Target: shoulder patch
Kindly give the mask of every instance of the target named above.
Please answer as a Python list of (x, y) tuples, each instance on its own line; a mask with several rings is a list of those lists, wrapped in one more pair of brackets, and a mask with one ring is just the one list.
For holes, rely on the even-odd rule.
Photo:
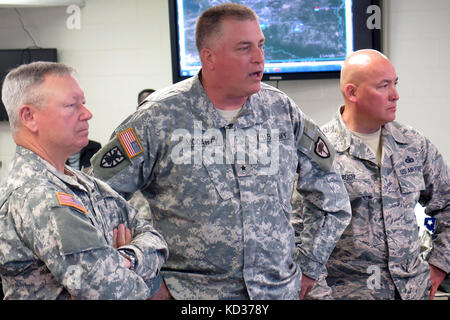
[(310, 120), (305, 118), (304, 128), (299, 143), (300, 150), (301, 150), (312, 158), (313, 161), (317, 163), (322, 170), (329, 171), (331, 170), (333, 163), (335, 154), (335, 150), (333, 146), (317, 125)]
[[(123, 170), (132, 165), (132, 162), (118, 134), (115, 134), (111, 140), (91, 158), (92, 169), (91, 174), (97, 178), (107, 181), (114, 176)], [(143, 149), (141, 144), (136, 139), (137, 149), (133, 151), (129, 151), (132, 156), (134, 154), (135, 160), (137, 155), (136, 151), (140, 152), (140, 154), (143, 154)], [(127, 129), (121, 133), (130, 132), (134, 134), (133, 131)], [(120, 136), (125, 140), (125, 136)], [(130, 145), (135, 143), (131, 142)]]
[(103, 168), (111, 168), (115, 167), (125, 160), (125, 157), (117, 146), (114, 146), (114, 147), (105, 153), (102, 158), (100, 162), (100, 166)]
[(142, 145), (140, 143), (132, 128), (129, 128), (124, 131), (118, 134), (118, 137), (129, 158), (130, 159), (142, 153), (143, 151)]
[(318, 137), (317, 142), (316, 140), (314, 152), (320, 157), (325, 159), (330, 157), (330, 152), (327, 145), (321, 137)]
[(88, 212), (87, 211), (83, 204), (78, 200), (74, 197), (72, 195), (60, 192), (57, 192), (57, 197), (60, 204), (60, 205), (72, 207), (77, 209), (83, 212), (84, 213)]

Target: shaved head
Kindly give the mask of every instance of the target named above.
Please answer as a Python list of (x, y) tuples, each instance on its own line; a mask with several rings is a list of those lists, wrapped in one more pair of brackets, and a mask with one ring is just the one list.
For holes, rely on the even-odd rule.
[(383, 54), (378, 51), (370, 49), (365, 49), (353, 52), (345, 61), (342, 67), (340, 79), (340, 87), (342, 92), (344, 92), (345, 86), (350, 83), (358, 86), (368, 78), (371, 74), (374, 65), (378, 62), (390, 62), (388, 58)]
[(363, 133), (372, 133), (377, 131), (382, 125), (395, 119), (396, 103), (399, 98), (396, 86), (397, 86), (398, 78), (394, 67), (387, 57), (381, 53), (375, 50), (364, 49), (352, 53), (345, 61), (341, 70), (340, 85), (341, 91), (344, 97), (345, 107), (342, 111), (342, 117), (348, 128), (353, 131)]

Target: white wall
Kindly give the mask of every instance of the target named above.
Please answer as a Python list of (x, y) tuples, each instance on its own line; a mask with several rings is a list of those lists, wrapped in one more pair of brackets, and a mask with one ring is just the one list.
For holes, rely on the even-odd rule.
[(450, 128), (449, 124), (450, 114), (450, 26), (450, 0), (431, 0), (427, 1), (415, 0), (391, 0), (390, 4), (389, 21), (389, 37), (390, 57), (396, 67), (399, 78), (399, 89), (400, 99), (397, 114), (398, 120), (416, 128), (428, 137), (441, 150), (448, 164), (450, 159)]
[[(94, 117), (91, 122), (90, 138), (105, 144), (113, 129), (129, 114), (135, 110), (137, 92), (146, 87), (157, 89), (172, 84), (171, 70), (168, 7), (168, 0), (88, 0), (81, 12), (81, 30), (70, 30), (65, 26), (69, 15), (64, 7), (19, 9), (25, 24), (41, 47), (58, 47), (59, 61), (72, 65), (79, 71), (81, 84)], [(400, 101), (397, 120), (412, 125), (426, 135), (439, 147), (447, 162), (450, 158), (449, 129), (447, 124), (450, 117), (450, 90), (446, 89), (450, 82), (450, 63), (448, 58), (450, 50), (450, 0), (387, 0), (387, 34), (388, 54), (396, 67), (399, 78)], [(289, 94), (311, 118), (321, 125), (329, 120), (342, 102), (337, 79), (326, 80), (280, 81), (279, 88)], [(0, 49), (24, 48), (34, 45), (22, 28), (17, 15), (12, 8), (0, 8)], [(15, 149), (7, 123), (0, 123), (0, 159), (3, 163), (0, 173), (0, 179), (4, 176)]]

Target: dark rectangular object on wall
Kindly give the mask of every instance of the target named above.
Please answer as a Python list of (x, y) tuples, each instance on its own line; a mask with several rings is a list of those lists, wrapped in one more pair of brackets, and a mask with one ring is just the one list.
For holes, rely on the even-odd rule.
[[(375, 29), (370, 23), (373, 9), (378, 12), (377, 17), (381, 21), (381, 14), (382, 0), (324, 0), (320, 1), (300, 0), (285, 1), (273, 0), (234, 0), (230, 2), (240, 3), (251, 7), (259, 17), (259, 23), (265, 37), (265, 63), (263, 80), (287, 80), (310, 79), (339, 78), (342, 65), (345, 59), (351, 52), (366, 48), (375, 49), (381, 51), (381, 26)], [(195, 27), (198, 16), (211, 5), (227, 1), (199, 0), (169, 0), (169, 18), (170, 26), (173, 82), (177, 82), (188, 78), (198, 73), (200, 66), (200, 61), (195, 43)]]
[[(14, 68), (22, 64), (38, 61), (44, 61), (57, 62), (57, 49), (53, 48), (41, 48), (37, 49), (0, 49), (0, 85), (3, 86), (3, 81), (7, 73)], [(1, 99), (1, 90), (0, 93), (0, 121), (8, 121), (8, 118), (5, 107)]]

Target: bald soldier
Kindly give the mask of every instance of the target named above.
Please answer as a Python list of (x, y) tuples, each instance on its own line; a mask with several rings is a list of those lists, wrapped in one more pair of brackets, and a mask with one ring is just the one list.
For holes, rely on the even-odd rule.
[[(331, 255), (327, 265), (328, 275), (326, 279), (334, 299), (420, 299), (433, 298), (437, 288), (449, 270), (450, 248), (449, 243), (450, 191), (448, 167), (440, 153), (430, 141), (416, 130), (394, 121), (399, 97), (396, 87), (398, 79), (395, 69), (386, 56), (374, 50), (361, 50), (350, 55), (343, 65), (340, 84), (345, 104), (341, 106), (331, 122), (327, 123), (322, 129), (336, 149), (336, 161), (350, 197), (352, 209), (352, 219)], [(417, 224), (414, 208), (418, 202), (426, 208), (426, 213), (437, 219), (432, 251), (428, 263), (421, 258)], [(323, 298), (327, 288), (322, 280), (311, 292), (310, 297)]]
[(93, 115), (87, 108), (84, 94), (74, 76), (75, 70), (67, 65), (49, 62), (35, 62), (15, 68), (6, 76), (2, 90), (2, 99), (7, 110), (17, 149), (7, 176), (0, 188), (0, 273), (6, 299), (146, 299), (154, 296), (161, 286), (162, 280), (159, 271), (168, 254), (167, 245), (160, 234), (145, 220), (140, 218), (128, 203), (105, 183), (65, 165), (67, 158), (88, 144), (89, 122)]
[[(110, 142), (93, 159), (94, 174), (103, 179), (115, 189), (128, 196), (140, 189), (149, 203), (154, 224), (168, 242), (171, 255), (161, 271), (170, 295), (176, 299), (298, 299), (308, 292), (350, 218), (350, 204), (343, 184), (333, 165), (334, 151), (321, 131), (287, 95), (261, 82), (264, 68), (264, 38), (255, 13), (247, 7), (236, 4), (223, 4), (206, 10), (197, 21), (196, 42), (202, 62), (202, 69), (196, 76), (153, 93), (140, 108), (116, 129)], [(290, 200), (294, 183), (304, 200), (306, 209), (305, 229), (297, 243), (294, 237), (294, 231), (290, 222), (291, 209)], [(294, 180), (295, 172), (299, 172), (299, 180)]]

